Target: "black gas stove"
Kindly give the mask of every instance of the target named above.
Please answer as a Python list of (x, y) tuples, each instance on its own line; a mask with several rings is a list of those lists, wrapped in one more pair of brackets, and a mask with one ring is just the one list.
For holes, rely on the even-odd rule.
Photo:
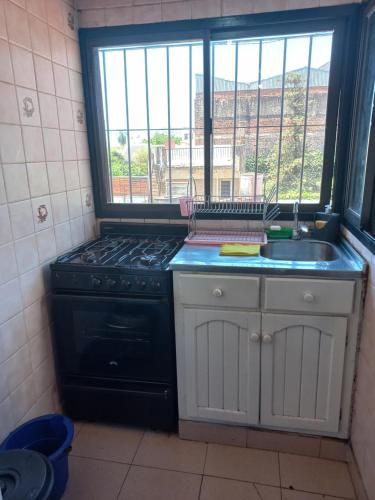
[(147, 294), (164, 293), (168, 291), (166, 286), (169, 276), (165, 272), (168, 268), (169, 262), (181, 247), (186, 233), (186, 226), (177, 225), (156, 225), (152, 224), (135, 225), (116, 223), (101, 223), (101, 237), (78, 248), (58, 258), (56, 262), (51, 266), (53, 285), (55, 289), (66, 289), (111, 292), (117, 293), (126, 292)]
[(169, 430), (175, 428), (177, 413), (172, 278), (167, 265), (182, 245), (187, 231), (185, 226), (173, 225), (102, 223), (100, 237), (58, 258), (51, 266), (54, 327), (54, 345), (60, 391), (65, 411), (73, 417), (82, 419), (127, 422)]

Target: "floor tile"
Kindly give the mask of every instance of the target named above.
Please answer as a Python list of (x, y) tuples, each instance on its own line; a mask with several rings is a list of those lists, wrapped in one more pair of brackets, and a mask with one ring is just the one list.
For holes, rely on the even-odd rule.
[(63, 497), (63, 500), (116, 500), (129, 468), (128, 465), (91, 459), (71, 456), (69, 459), (69, 480), (66, 492)]
[(190, 441), (179, 439), (176, 435), (157, 432), (146, 432), (140, 446), (134, 459), (134, 464), (166, 469), (201, 474), (203, 471), (207, 445), (203, 443)]
[(261, 500), (281, 500), (281, 489), (277, 487), (255, 484), (255, 488), (256, 488), (258, 493)]
[(199, 475), (180, 472), (157, 469), (136, 466), (132, 465), (118, 499), (120, 500), (165, 500), (169, 499), (178, 500), (198, 500), (202, 477)]
[(84, 423), (73, 444), (72, 454), (77, 456), (108, 460), (124, 463), (131, 463), (141, 439), (143, 435), (143, 431), (114, 425), (110, 426)]
[(310, 493), (293, 490), (290, 490), (282, 489), (282, 500), (347, 500), (340, 497), (335, 497), (318, 494), (314, 493)]
[(83, 422), (79, 421), (74, 421), (74, 439), (76, 439), (79, 433), (82, 428), (83, 424)]
[(246, 447), (246, 429), (243, 427), (230, 426), (203, 422), (189, 421), (179, 420), (179, 436), (183, 439), (212, 443), (236, 446)]
[(277, 453), (274, 452), (229, 446), (209, 444), (205, 468), (205, 475), (217, 476), (276, 486), (280, 486), (279, 470)]
[(287, 489), (290, 488), (303, 491), (354, 499), (355, 497), (353, 486), (350, 477), (347, 464), (340, 462), (310, 457), (298, 456), (280, 453), (281, 485)]
[(319, 494), (303, 492), (299, 491), (293, 490), (282, 489), (282, 500), (324, 500), (324, 496)]
[(320, 442), (320, 438), (287, 433), (285, 432), (281, 432), (261, 431), (253, 429), (247, 429), (247, 447), (289, 453), (310, 456), (319, 456)]
[(348, 500), (342, 497), (335, 497), (324, 495), (324, 500)]
[(253, 484), (244, 482), (213, 477), (204, 476), (200, 496), (200, 500), (259, 500), (259, 496)]

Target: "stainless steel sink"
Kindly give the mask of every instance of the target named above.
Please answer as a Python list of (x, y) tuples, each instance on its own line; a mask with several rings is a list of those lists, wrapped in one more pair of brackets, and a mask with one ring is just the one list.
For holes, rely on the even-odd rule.
[(338, 258), (337, 252), (334, 246), (325, 242), (304, 240), (300, 241), (289, 240), (287, 241), (273, 241), (262, 247), (260, 253), (263, 257), (274, 260), (293, 261), (306, 261), (310, 262), (323, 261), (332, 261)]

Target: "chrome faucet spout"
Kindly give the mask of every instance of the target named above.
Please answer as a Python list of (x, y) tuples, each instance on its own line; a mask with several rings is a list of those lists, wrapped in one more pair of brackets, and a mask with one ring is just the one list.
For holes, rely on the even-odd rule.
[(296, 200), (293, 205), (294, 224), (293, 233), (293, 239), (295, 239), (299, 240), (303, 238), (303, 236), (308, 234), (309, 232), (308, 226), (299, 224), (299, 202), (300, 201)]
[(295, 231), (298, 231), (299, 221), (298, 223), (299, 215), (299, 202), (297, 199), (294, 203), (293, 207), (294, 221), (294, 227)]

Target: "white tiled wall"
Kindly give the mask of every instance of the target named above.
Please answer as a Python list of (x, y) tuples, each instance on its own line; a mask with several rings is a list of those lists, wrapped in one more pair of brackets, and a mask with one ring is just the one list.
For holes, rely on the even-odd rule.
[(351, 436), (353, 450), (363, 482), (370, 500), (375, 500), (375, 478), (374, 474), (375, 466), (375, 371), (375, 255), (371, 254), (349, 231), (345, 230), (344, 235), (367, 261), (369, 265), (369, 272), (363, 319), (357, 371), (353, 418)]
[(50, 322), (48, 314), (49, 264), (57, 255), (94, 236), (95, 225), (85, 124), (80, 61), (76, 30), (77, 26), (76, 13), (71, 2), (63, 0), (0, 0), (0, 282), (0, 440), (19, 423), (29, 418), (55, 409), (57, 404), (50, 336)]
[(178, 1), (174, 0), (76, 0), (76, 5), (79, 12), (79, 23), (81, 27), (90, 27), (122, 25), (202, 18), (277, 11), (355, 3), (361, 3), (362, 0), (182, 0)]

